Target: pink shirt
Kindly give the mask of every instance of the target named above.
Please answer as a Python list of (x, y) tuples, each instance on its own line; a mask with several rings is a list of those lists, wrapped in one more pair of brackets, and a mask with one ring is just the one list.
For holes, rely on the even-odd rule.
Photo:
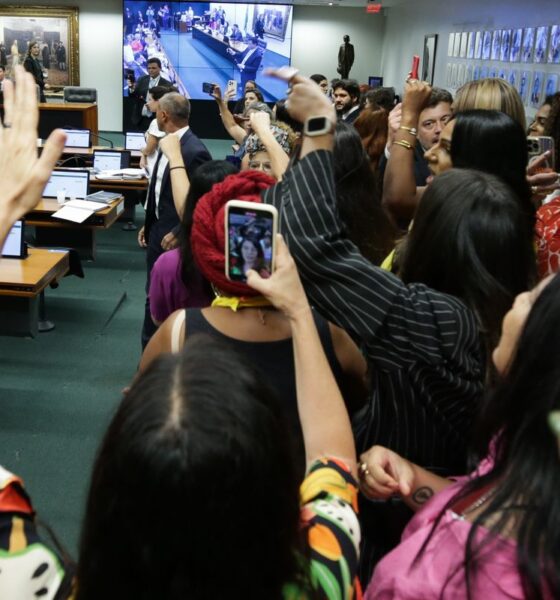
[[(448, 510), (441, 519), (426, 549), (413, 567), (412, 563), (432, 529), (432, 525), (442, 509), (451, 498), (467, 481), (468, 477), (461, 477), (453, 484), (438, 494), (421, 510), (413, 517), (403, 533), (401, 543), (378, 564), (364, 596), (365, 600), (382, 600), (395, 599), (402, 600), (455, 599), (467, 597), (464, 569), (461, 565), (464, 559), (466, 542), (472, 524)], [(524, 595), (517, 568), (516, 543), (509, 539), (493, 536), (482, 547), (477, 569), (472, 586), (471, 597), (477, 599), (523, 599)], [(479, 466), (478, 473), (483, 474), (491, 468), (490, 460), (483, 460)], [(473, 543), (476, 547), (486, 535), (486, 529), (480, 528)]]

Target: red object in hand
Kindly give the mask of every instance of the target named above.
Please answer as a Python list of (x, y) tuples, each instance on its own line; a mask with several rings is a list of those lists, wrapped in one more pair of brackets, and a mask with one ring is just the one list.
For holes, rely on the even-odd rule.
[(419, 60), (420, 60), (419, 56), (418, 55), (414, 55), (412, 61), (411, 73), (410, 78), (413, 79), (418, 79)]

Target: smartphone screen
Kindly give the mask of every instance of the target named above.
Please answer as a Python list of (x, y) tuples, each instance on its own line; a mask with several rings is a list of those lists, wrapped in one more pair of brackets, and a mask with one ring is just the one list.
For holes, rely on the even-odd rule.
[(202, 89), (203, 93), (210, 94), (212, 94), (214, 88), (214, 84), (205, 82), (202, 85)]
[(227, 231), (228, 239), (227, 274), (229, 278), (234, 281), (246, 282), (246, 272), (250, 269), (256, 270), (262, 277), (268, 277), (272, 272), (273, 266), (275, 225), (273, 214), (267, 209), (259, 208), (259, 204), (254, 204), (254, 208), (247, 208), (235, 206), (229, 206), (227, 213)]

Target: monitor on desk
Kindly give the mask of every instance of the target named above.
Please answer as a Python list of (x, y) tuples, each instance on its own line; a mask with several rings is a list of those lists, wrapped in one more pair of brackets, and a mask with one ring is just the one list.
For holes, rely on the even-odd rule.
[(57, 191), (64, 190), (66, 198), (84, 199), (88, 194), (90, 174), (88, 170), (68, 169), (55, 169), (52, 173), (43, 193), (43, 197), (48, 198), (57, 198)]
[(141, 150), (146, 144), (144, 133), (138, 132), (125, 132), (125, 150)]
[(27, 254), (27, 246), (24, 240), (24, 220), (17, 220), (9, 232), (1, 252), (1, 256), (5, 258), (24, 258)]
[(93, 167), (95, 172), (100, 171), (117, 170), (131, 167), (130, 166), (130, 151), (108, 150), (94, 150)]
[(76, 148), (91, 148), (91, 131), (87, 129), (63, 129), (67, 137), (65, 147)]

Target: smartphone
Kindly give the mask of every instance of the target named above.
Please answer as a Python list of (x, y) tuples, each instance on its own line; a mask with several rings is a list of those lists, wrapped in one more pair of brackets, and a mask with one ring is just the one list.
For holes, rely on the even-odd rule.
[(256, 270), (263, 277), (268, 277), (273, 273), (276, 247), (276, 238), (278, 218), (278, 213), (275, 207), (270, 205), (238, 200), (231, 200), (226, 203), (225, 212), (225, 276), (232, 281), (246, 282), (246, 272), (250, 269)]
[(549, 136), (529, 136), (527, 139), (529, 159), (529, 163), (530, 163), (545, 152), (550, 151), (550, 155), (542, 165), (542, 169), (555, 169), (554, 142), (553, 138)]
[(235, 97), (237, 94), (237, 81), (235, 80), (229, 80), (227, 84), (227, 91), (230, 92), (230, 90)]
[(419, 61), (420, 60), (418, 55), (414, 55), (412, 59), (411, 73), (410, 78), (413, 79), (418, 79)]
[(214, 90), (215, 84), (211, 83), (204, 82), (202, 85), (202, 89), (203, 93), (210, 94), (212, 94), (213, 90)]

